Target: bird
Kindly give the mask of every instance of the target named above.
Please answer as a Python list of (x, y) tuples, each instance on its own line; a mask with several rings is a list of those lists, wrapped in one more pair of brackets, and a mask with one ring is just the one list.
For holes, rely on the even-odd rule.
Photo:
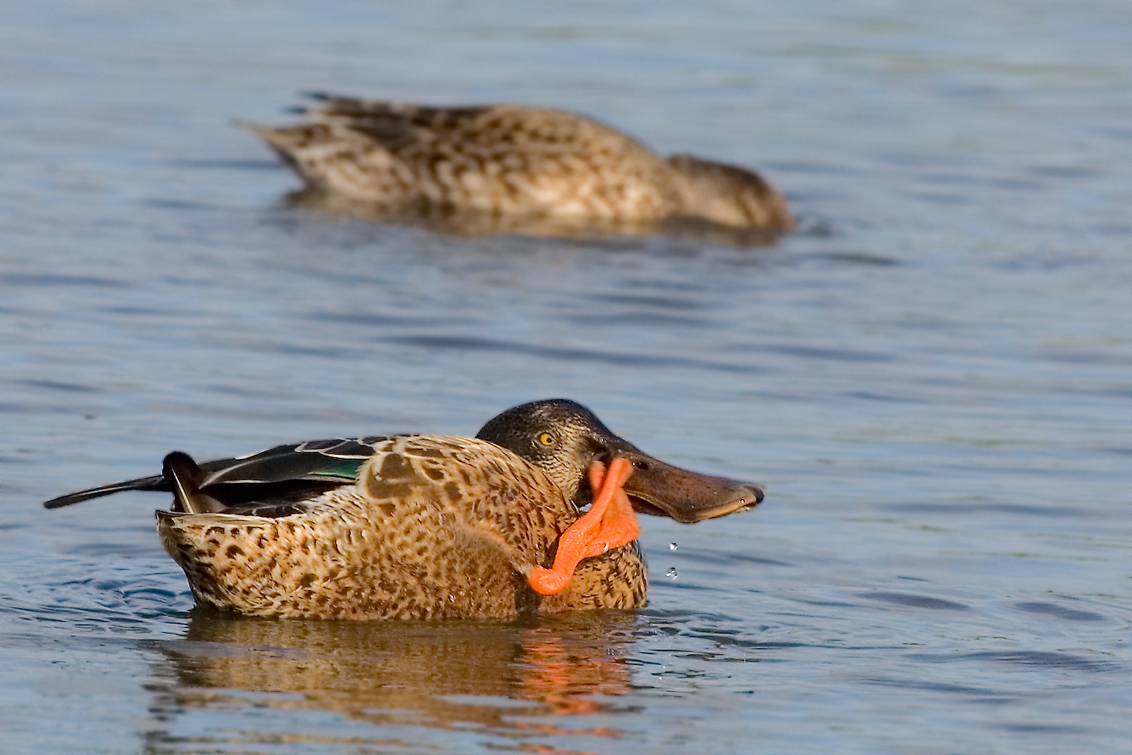
[(788, 231), (795, 223), (784, 196), (753, 170), (683, 154), (661, 157), (639, 141), (595, 119), (567, 111), (508, 104), (444, 107), (315, 94), (318, 105), (298, 110), (309, 118), (307, 123), (276, 127), (237, 122), (266, 141), (318, 195), (340, 198), (406, 215), (447, 211), (596, 223), (653, 224), (673, 218), (699, 219), (734, 228)]
[(765, 498), (763, 486), (687, 471), (649, 456), (607, 428), (589, 409), (570, 399), (551, 399), (518, 405), (489, 420), (474, 437), (410, 434), (312, 441), (278, 446), (246, 456), (197, 464), (188, 454), (176, 450), (164, 457), (162, 473), (71, 493), (44, 503), (49, 510), (128, 490), (173, 492), (172, 506), (155, 514), (162, 546), (184, 572), (197, 604), (237, 614), (283, 618), (384, 620), (403, 619), (513, 619), (519, 616), (605, 608), (634, 609), (647, 604), (647, 570), (637, 538), (636, 511), (692, 523), (752, 508)]

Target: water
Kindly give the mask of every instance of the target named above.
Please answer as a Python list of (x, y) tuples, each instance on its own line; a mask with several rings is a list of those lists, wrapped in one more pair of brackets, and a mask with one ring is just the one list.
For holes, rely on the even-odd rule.
[[(1132, 9), (1106, 1), (957, 3), (577, 3), (552, 9), (523, 3), (410, 4), (380, 9), (369, 3), (25, 3), (0, 9), (0, 575), (0, 732), (5, 752), (299, 753), (518, 752), (597, 753), (1124, 753), (1132, 733), (1130, 379), (1132, 88)], [(767, 483), (770, 497), (757, 511), (689, 527), (649, 517), (641, 537), (652, 568), (651, 607), (638, 613), (568, 617), (527, 624), (343, 625), (222, 619), (193, 611), (183, 577), (159, 547), (150, 516), (161, 497), (134, 495), (46, 513), (39, 502), (79, 487), (152, 472), (174, 447), (208, 459), (304, 438), (400, 431), (471, 433), (501, 408), (558, 394), (580, 400), (643, 449), (690, 468)], [(449, 236), (410, 226), (379, 226), (285, 204), (297, 181), (232, 119), (279, 122), (304, 89), (441, 102), (522, 101), (595, 113), (666, 151), (687, 151), (758, 166), (789, 195), (803, 229), (766, 249), (690, 238), (552, 239)]]

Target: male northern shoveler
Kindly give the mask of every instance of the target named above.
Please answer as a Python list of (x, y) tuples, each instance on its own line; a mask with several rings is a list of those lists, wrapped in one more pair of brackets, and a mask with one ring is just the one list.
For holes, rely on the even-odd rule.
[(662, 158), (638, 141), (593, 119), (567, 112), (514, 105), (495, 105), (441, 108), (316, 94), (322, 105), (303, 110), (311, 123), (275, 128), (241, 123), (264, 139), (315, 189), (327, 194), (409, 212), (437, 209), (520, 216), (544, 216), (581, 222), (652, 223), (674, 217), (693, 217), (741, 228), (788, 230), (795, 224), (784, 197), (758, 174), (743, 168), (684, 155)]
[(647, 592), (646, 568), (638, 546), (634, 509), (691, 523), (755, 506), (765, 495), (761, 487), (679, 469), (653, 458), (609, 431), (592, 412), (570, 400), (547, 400), (514, 407), (491, 419), (474, 438), (410, 435), (317, 441), (280, 446), (245, 457), (197, 464), (184, 453), (173, 452), (164, 459), (163, 474), (80, 491), (45, 502), (47, 508), (58, 508), (123, 490), (172, 491), (172, 509), (155, 513), (164, 548), (184, 571), (199, 604), (259, 616), (366, 619), (419, 618), (510, 618), (522, 613), (644, 606)]

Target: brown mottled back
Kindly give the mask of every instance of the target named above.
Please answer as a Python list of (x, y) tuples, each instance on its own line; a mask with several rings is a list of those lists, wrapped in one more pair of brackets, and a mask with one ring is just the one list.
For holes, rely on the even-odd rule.
[[(438, 207), (517, 215), (542, 215), (583, 220), (650, 223), (674, 216), (700, 216), (716, 222), (743, 227), (788, 229), (793, 223), (781, 195), (767, 185), (768, 192), (752, 194), (733, 182), (700, 183), (691, 191), (679, 164), (660, 158), (642, 143), (598, 121), (573, 113), (512, 105), (442, 108), (333, 97), (327, 97), (323, 105), (309, 110), (310, 124), (276, 128), (247, 126), (273, 146), (312, 187), (356, 200), (409, 208)], [(760, 197), (772, 205), (763, 211), (756, 205)]]
[(533, 566), (549, 566), (557, 538), (578, 516), (577, 509), (542, 471), (497, 445), (479, 440), (441, 436), (408, 436), (383, 439), (354, 484), (335, 488), (308, 503), (307, 511), (274, 518), (226, 513), (207, 514), (157, 513), (158, 527), (165, 548), (185, 572), (195, 597), (203, 604), (260, 616), (377, 619), (406, 618), (511, 618), (522, 612), (639, 607), (646, 602), (647, 579), (643, 559), (634, 544), (582, 562), (565, 592), (543, 598), (528, 587), (525, 577)]

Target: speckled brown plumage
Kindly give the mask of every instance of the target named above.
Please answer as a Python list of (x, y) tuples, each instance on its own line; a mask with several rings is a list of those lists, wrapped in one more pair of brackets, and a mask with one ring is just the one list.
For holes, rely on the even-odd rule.
[(586, 407), (562, 398), (515, 406), (488, 421), (474, 438), (416, 435), (320, 440), (279, 446), (247, 456), (198, 464), (181, 451), (166, 455), (161, 474), (83, 490), (46, 501), (46, 508), (60, 508), (121, 491), (171, 491), (171, 509), (157, 512), (157, 528), (166, 550), (185, 572), (193, 595), (203, 605), (250, 615), (334, 619), (509, 618), (522, 614), (643, 606), (647, 599), (647, 573), (636, 541), (583, 559), (567, 577), (565, 589), (551, 596), (538, 593), (530, 585), (542, 587), (535, 567), (550, 567), (558, 554), (560, 536), (580, 518), (580, 509), (601, 498), (594, 489), (608, 489), (602, 465), (632, 472), (617, 490), (632, 509), (690, 523), (751, 508), (764, 498), (761, 486), (688, 472), (651, 457), (611, 432)]
[(496, 214), (545, 216), (578, 220), (651, 223), (675, 216), (699, 217), (736, 227), (787, 230), (794, 224), (784, 197), (754, 171), (683, 155), (661, 158), (640, 142), (598, 121), (573, 113), (513, 105), (445, 108), (323, 96), (323, 105), (306, 110), (310, 123), (276, 128), (243, 124), (267, 141), (313, 187), (325, 192), (384, 206), (419, 209), (431, 207)]
[(373, 457), (363, 465), (356, 485), (335, 488), (307, 503), (308, 511), (277, 518), (224, 513), (200, 514), (158, 512), (158, 529), (165, 548), (184, 571), (196, 600), (206, 605), (260, 616), (369, 619), (482, 617), (507, 619), (530, 609), (546, 612), (596, 608), (634, 608), (646, 603), (647, 579), (643, 560), (636, 547), (627, 546), (584, 562), (564, 593), (540, 597), (523, 579), (532, 566), (548, 566), (556, 538), (578, 517), (578, 509), (542, 471), (492, 443), (473, 439), (438, 436), (404, 436), (377, 442)]

